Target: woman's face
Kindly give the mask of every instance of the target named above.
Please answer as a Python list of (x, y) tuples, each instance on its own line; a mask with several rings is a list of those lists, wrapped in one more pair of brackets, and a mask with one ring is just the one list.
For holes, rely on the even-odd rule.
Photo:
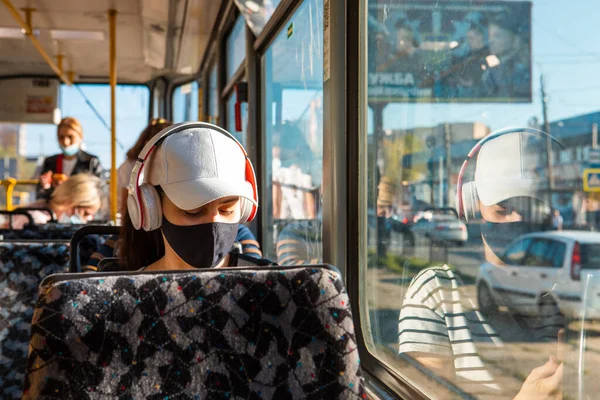
[(58, 131), (57, 136), (59, 145), (64, 148), (73, 145), (79, 145), (82, 141), (81, 136), (74, 130), (68, 127), (61, 127)]
[(166, 195), (162, 194), (161, 199), (164, 217), (172, 224), (182, 226), (189, 226), (215, 222), (224, 223), (236, 223), (240, 220), (241, 214), (241, 202), (239, 197), (228, 197), (216, 200), (196, 209), (190, 210), (182, 210), (170, 201)]
[(100, 204), (92, 206), (86, 206), (82, 207), (82, 206), (77, 207), (77, 206), (73, 207), (70, 211), (70, 216), (76, 215), (83, 221), (88, 222), (94, 220), (94, 215), (98, 212), (100, 208)]

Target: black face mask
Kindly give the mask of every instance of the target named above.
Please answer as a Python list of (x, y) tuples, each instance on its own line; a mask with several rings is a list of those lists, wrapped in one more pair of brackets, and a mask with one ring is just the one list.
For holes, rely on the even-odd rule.
[(481, 225), (481, 234), (487, 244), (496, 255), (501, 254), (506, 246), (515, 239), (520, 236), (529, 233), (543, 231), (543, 227), (541, 224), (521, 221), (505, 223), (498, 223), (486, 222)]
[(238, 223), (209, 223), (187, 226), (182, 226), (171, 224), (163, 215), (162, 224), (162, 231), (168, 243), (178, 256), (185, 262), (191, 266), (197, 268), (213, 268), (221, 262), (231, 249), (236, 239), (238, 228)]

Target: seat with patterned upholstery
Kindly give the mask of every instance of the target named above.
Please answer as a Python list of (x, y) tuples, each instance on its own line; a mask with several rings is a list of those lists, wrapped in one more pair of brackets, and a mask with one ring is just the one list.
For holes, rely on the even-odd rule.
[(30, 324), (37, 298), (38, 286), (45, 277), (54, 273), (62, 273), (68, 270), (68, 243), (63, 241), (51, 243), (0, 243), (0, 387), (2, 392), (1, 399), (20, 399), (21, 395), (27, 361), (28, 347), (30, 336)]
[(42, 283), (33, 321), (24, 398), (99, 399), (111, 398), (128, 399), (357, 399), (366, 398), (348, 296), (337, 269), (329, 266), (307, 266), (303, 267), (227, 268), (188, 271), (75, 274), (54, 275)]

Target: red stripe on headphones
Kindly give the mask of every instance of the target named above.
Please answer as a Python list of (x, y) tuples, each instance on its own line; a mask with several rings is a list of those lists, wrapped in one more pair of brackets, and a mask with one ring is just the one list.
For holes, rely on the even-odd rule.
[(141, 164), (140, 170), (138, 171), (138, 175), (136, 181), (136, 190), (137, 200), (140, 212), (140, 228), (143, 229), (144, 219), (144, 213), (143, 206), (140, 200), (141, 196), (140, 187), (139, 182), (142, 171), (144, 169), (145, 163), (156, 147), (155, 143), (150, 149), (147, 154), (142, 161)]

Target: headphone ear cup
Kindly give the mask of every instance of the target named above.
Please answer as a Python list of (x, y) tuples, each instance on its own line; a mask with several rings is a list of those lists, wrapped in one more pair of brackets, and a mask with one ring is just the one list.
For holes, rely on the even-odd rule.
[(146, 231), (152, 231), (160, 228), (162, 221), (162, 210), (160, 196), (159, 194), (153, 186), (148, 184), (144, 184), (140, 186), (140, 191), (141, 195), (140, 202), (142, 206), (144, 214), (144, 223), (142, 228)]
[[(251, 201), (246, 198), (240, 198), (241, 204), (241, 215), (239, 223), (251, 222), (254, 218), (256, 213), (256, 207)], [(251, 186), (250, 182), (245, 182), (250, 186)], [(252, 190), (254, 188), (248, 188)]]
[(131, 220), (133, 227), (138, 231), (141, 227), (141, 213), (139, 200), (135, 191), (131, 190), (128, 196), (127, 203), (127, 210)]
[(476, 187), (474, 182), (469, 182), (464, 184), (462, 188), (462, 199), (464, 216), (466, 221), (470, 219), (475, 219), (479, 213), (479, 201)]

